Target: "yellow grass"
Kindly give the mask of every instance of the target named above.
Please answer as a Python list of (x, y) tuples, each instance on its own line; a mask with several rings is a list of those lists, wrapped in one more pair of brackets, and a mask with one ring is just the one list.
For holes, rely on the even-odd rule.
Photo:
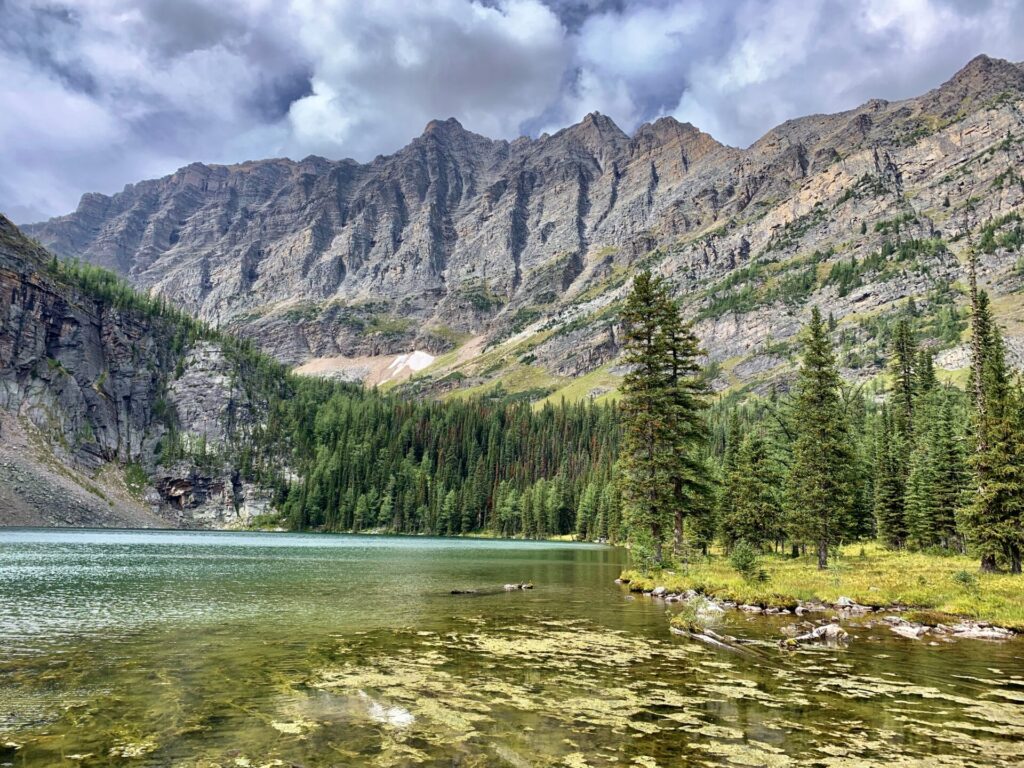
[[(790, 607), (801, 601), (820, 600), (831, 604), (844, 595), (863, 605), (883, 607), (897, 604), (987, 621), (1002, 626), (1024, 631), (1024, 576), (979, 573), (977, 560), (964, 556), (948, 556), (889, 551), (873, 543), (847, 545), (828, 570), (819, 571), (811, 558), (792, 559), (778, 555), (763, 556), (761, 564), (769, 576), (766, 582), (747, 582), (735, 571), (724, 556), (716, 555), (691, 565), (688, 569), (665, 570), (644, 576), (634, 570), (622, 574), (634, 591), (645, 591), (662, 585), (674, 593), (690, 589), (721, 599), (765, 606)], [(976, 578), (976, 587), (956, 580), (955, 575), (964, 571)]]

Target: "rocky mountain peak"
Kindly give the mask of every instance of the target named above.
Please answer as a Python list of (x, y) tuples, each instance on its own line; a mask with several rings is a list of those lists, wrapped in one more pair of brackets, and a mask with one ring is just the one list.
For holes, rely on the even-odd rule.
[(649, 152), (658, 147), (672, 146), (679, 149), (689, 162), (694, 162), (714, 150), (724, 146), (711, 136), (687, 122), (683, 123), (671, 116), (664, 116), (650, 123), (644, 123), (635, 130), (633, 137), (634, 151), (638, 153)]
[(628, 135), (609, 117), (596, 111), (588, 114), (579, 122), (555, 134), (555, 137), (566, 136), (590, 145), (607, 144), (622, 144), (629, 141)]
[(1019, 97), (1024, 94), (1024, 70), (1020, 65), (982, 54), (971, 60), (949, 80), (920, 99), (921, 110), (945, 117), (952, 117), (968, 109), (975, 108), (988, 101), (1007, 95)]
[(454, 117), (450, 117), (445, 120), (431, 120), (424, 129), (423, 135), (442, 134), (449, 134), (459, 132), (465, 132), (463, 125)]

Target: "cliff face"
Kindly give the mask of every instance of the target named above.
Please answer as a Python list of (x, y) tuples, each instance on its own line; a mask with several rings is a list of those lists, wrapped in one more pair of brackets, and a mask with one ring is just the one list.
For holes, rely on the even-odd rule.
[[(805, 117), (782, 124), (746, 150), (723, 146), (694, 127), (666, 117), (627, 134), (598, 113), (552, 136), (496, 142), (466, 131), (454, 120), (432, 123), (407, 148), (367, 164), (320, 159), (257, 161), (229, 167), (194, 164), (160, 180), (140, 182), (113, 196), (85, 195), (76, 213), (27, 228), (54, 251), (115, 269), (209, 322), (252, 337), (283, 362), (296, 363), (318, 356), (397, 353), (417, 347), (439, 352), (477, 335), (479, 347), (505, 343), (508, 354), (489, 364), (490, 370), (530, 369), (521, 379), (550, 389), (608, 363), (616, 355), (615, 330), (608, 325), (629, 276), (640, 263), (672, 276), (713, 359), (729, 366), (723, 387), (764, 374), (786, 351), (762, 349), (791, 339), (811, 302), (828, 305), (840, 326), (859, 334), (865, 313), (883, 313), (912, 295), (927, 304), (929, 292), (957, 279), (965, 247), (975, 245), (988, 221), (1020, 209), (1024, 115), (1024, 68), (980, 56), (938, 89), (902, 102), (873, 101), (846, 113)], [(872, 253), (907, 240), (941, 240), (944, 246), (901, 257), (899, 268), (863, 267)], [(999, 292), (1013, 294), (1011, 247), (986, 252), (985, 269)], [(860, 263), (855, 289), (829, 281), (838, 263)], [(468, 356), (460, 355), (460, 385), (485, 382), (487, 366), (466, 367)], [(505, 339), (532, 336), (527, 348), (510, 349)], [(866, 336), (853, 344), (862, 356), (872, 354)], [(816, 252), (813, 280), (806, 259)], [(804, 285), (793, 287), (797, 267)]]
[[(137, 308), (121, 307), (62, 275), (42, 249), (25, 239), (8, 220), (0, 216), (0, 407), (5, 450), (0, 451), (0, 478), (3, 482), (0, 524), (33, 524), (229, 525), (260, 509), (248, 509), (261, 497), (260, 490), (231, 482), (230, 470), (208, 466), (201, 470), (190, 460), (159, 468), (161, 477), (182, 487), (199, 488), (199, 492), (160, 493), (167, 489), (148, 485), (143, 476), (154, 471), (163, 442), (172, 433), (203, 438), (210, 450), (229, 450), (239, 433), (223, 425), (229, 401), (237, 424), (251, 423), (258, 414), (233, 392), (221, 351), (212, 345), (183, 345), (184, 334), (171, 318), (150, 315)], [(123, 466), (136, 467), (143, 474), (124, 478)], [(195, 403), (210, 405), (209, 414), (196, 409)]]

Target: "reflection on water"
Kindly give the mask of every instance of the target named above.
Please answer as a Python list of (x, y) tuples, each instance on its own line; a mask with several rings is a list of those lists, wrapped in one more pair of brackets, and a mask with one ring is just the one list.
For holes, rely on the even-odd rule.
[[(594, 546), (421, 538), (188, 533), (0, 531), (0, 765), (256, 766), (413, 765), (501, 766), (853, 765), (1011, 765), (1024, 763), (1024, 647), (1018, 642), (1001, 645), (967, 641), (935, 648), (894, 637), (884, 628), (857, 628), (850, 648), (781, 652), (772, 644), (779, 625), (761, 617), (731, 616), (730, 632), (759, 640), (752, 658), (727, 655), (668, 635), (663, 606), (624, 595), (612, 582), (623, 564), (623, 552)], [(530, 592), (486, 591), (507, 582), (531, 580), (538, 586)], [(483, 588), (486, 594), (452, 596), (451, 589)]]

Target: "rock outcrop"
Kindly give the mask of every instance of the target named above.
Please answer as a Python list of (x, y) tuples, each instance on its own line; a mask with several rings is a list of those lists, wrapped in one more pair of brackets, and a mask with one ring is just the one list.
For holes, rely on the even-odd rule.
[[(230, 462), (205, 459), (205, 455), (226, 456), (244, 443), (260, 415), (243, 390), (244, 378), (215, 342), (189, 342), (188, 332), (173, 318), (116, 300), (72, 278), (41, 248), (25, 239), (7, 219), (0, 216), (0, 425), (6, 445), (0, 463), (4, 502), (0, 507), (0, 524), (223, 526), (240, 525), (269, 508), (269, 493), (239, 479)], [(168, 467), (156, 467), (167, 440), (183, 441), (185, 457)], [(158, 481), (152, 486), (144, 479), (157, 473)]]

